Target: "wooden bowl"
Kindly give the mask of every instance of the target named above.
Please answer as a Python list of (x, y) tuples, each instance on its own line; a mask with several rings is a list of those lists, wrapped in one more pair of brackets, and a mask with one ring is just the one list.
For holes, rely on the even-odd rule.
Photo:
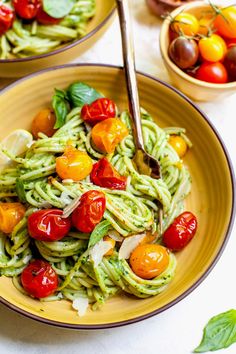
[[(166, 84), (146, 75), (138, 73), (138, 81), (141, 104), (154, 118), (161, 127), (170, 126), (181, 126), (186, 128), (189, 137), (193, 143), (193, 147), (186, 156), (185, 161), (190, 170), (192, 177), (192, 191), (186, 202), (186, 209), (197, 215), (199, 226), (196, 236), (185, 249), (177, 254), (178, 263), (176, 276), (165, 291), (157, 296), (146, 299), (139, 299), (122, 294), (108, 300), (101, 310), (95, 311), (89, 310), (85, 316), (80, 318), (72, 308), (70, 302), (63, 300), (59, 302), (42, 302), (23, 295), (13, 286), (11, 278), (0, 277), (0, 286), (1, 302), (10, 308), (26, 316), (45, 323), (68, 328), (81, 329), (87, 329), (110, 328), (139, 321), (157, 314), (173, 305), (185, 297), (203, 281), (214, 266), (222, 253), (230, 234), (234, 217), (234, 180), (232, 167), (226, 150), (219, 136), (206, 117), (191, 101), (171, 87)], [(55, 87), (61, 89), (66, 88), (69, 84), (78, 80), (85, 82), (94, 87), (115, 101), (120, 109), (126, 109), (128, 105), (123, 70), (117, 67), (97, 65), (67, 65), (67, 66), (48, 69), (31, 75), (16, 82), (1, 91), (0, 98), (1, 113), (0, 120), (1, 124), (0, 139), (16, 128), (30, 128), (32, 119), (41, 108), (49, 105)]]
[(146, 2), (152, 13), (153, 13), (156, 15), (161, 17), (166, 15), (171, 12), (175, 9), (183, 5), (185, 5), (192, 1), (197, 1), (195, 0), (146, 0)]
[(14, 78), (21, 77), (41, 69), (56, 65), (68, 63), (89, 49), (102, 35), (108, 28), (112, 22), (115, 16), (115, 0), (96, 0), (96, 13), (95, 15), (88, 24), (87, 33), (84, 37), (64, 45), (57, 49), (45, 54), (24, 58), (20, 58), (5, 60), (0, 60), (0, 77), (5, 78)]
[[(169, 57), (168, 53), (169, 43), (170, 45), (169, 32), (170, 23), (169, 19), (165, 19), (162, 25), (161, 29), (159, 43), (160, 41), (160, 49), (163, 60), (165, 65), (167, 69), (171, 80), (174, 85), (175, 86), (191, 98), (197, 101), (207, 101), (224, 98), (233, 94), (236, 92), (236, 81), (223, 84), (216, 84), (202, 81), (194, 78), (187, 74), (176, 65)], [(202, 12), (211, 9), (210, 5), (205, 3), (202, 1), (195, 1), (197, 2), (192, 2), (187, 5), (182, 6), (175, 10), (170, 14), (173, 18), (181, 12), (188, 12), (195, 15), (198, 19), (201, 16)]]

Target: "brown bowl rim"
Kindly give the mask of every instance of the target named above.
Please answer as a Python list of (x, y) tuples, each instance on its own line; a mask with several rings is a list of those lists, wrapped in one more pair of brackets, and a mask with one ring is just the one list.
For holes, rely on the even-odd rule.
[[(23, 310), (12, 304), (0, 296), (0, 302), (12, 310), (29, 318), (45, 324), (68, 329), (83, 330), (93, 330), (114, 328), (136, 323), (154, 316), (170, 308), (182, 300), (200, 285), (206, 278), (219, 260), (223, 252), (230, 237), (235, 217), (236, 207), (235, 200), (236, 184), (234, 171), (230, 156), (226, 147), (219, 133), (210, 121), (206, 114), (193, 102), (185, 95), (177, 89), (165, 82), (148, 74), (138, 71), (137, 74), (157, 82), (171, 90), (181, 97), (199, 113), (212, 130), (220, 144), (224, 153), (230, 173), (232, 190), (232, 202), (230, 219), (224, 239), (220, 248), (217, 254), (207, 269), (193, 285), (182, 294), (172, 301), (160, 308), (143, 315), (130, 319), (112, 323), (105, 323), (93, 325), (72, 324), (46, 319)], [(8, 91), (22, 82), (44, 73), (60, 69), (78, 67), (88, 67), (111, 68), (123, 71), (123, 67), (114, 65), (90, 63), (89, 64), (83, 63), (77, 63), (75, 64), (68, 64), (56, 66), (38, 71), (24, 77), (8, 85), (0, 91), (0, 95)]]
[(22, 62), (33, 61), (39, 59), (43, 59), (60, 53), (70, 49), (76, 46), (85, 41), (96, 34), (102, 27), (106, 25), (107, 22), (111, 19), (114, 14), (116, 10), (116, 8), (115, 3), (112, 9), (101, 23), (100, 23), (91, 31), (84, 36), (70, 43), (52, 51), (43, 54), (30, 56), (25, 58), (4, 59), (0, 59), (0, 64), (20, 63)]

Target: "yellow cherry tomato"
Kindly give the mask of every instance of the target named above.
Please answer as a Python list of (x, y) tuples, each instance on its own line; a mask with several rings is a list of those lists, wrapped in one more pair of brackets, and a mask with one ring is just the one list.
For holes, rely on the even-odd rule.
[(116, 241), (110, 237), (108, 236), (106, 236), (102, 239), (105, 241), (111, 242), (110, 243), (112, 247), (109, 251), (106, 252), (105, 256), (109, 256), (113, 254), (116, 243)]
[(138, 276), (145, 279), (151, 279), (158, 276), (164, 271), (165, 271), (168, 266), (169, 262), (169, 254), (168, 249), (160, 245), (154, 244), (144, 244), (136, 247), (134, 251), (131, 253), (130, 260), (130, 265), (134, 273)]
[(0, 231), (7, 234), (11, 233), (16, 225), (19, 223), (24, 216), (26, 210), (24, 206), (20, 203), (15, 202), (17, 203), (0, 203)]
[(67, 146), (63, 155), (57, 158), (56, 159), (56, 171), (61, 179), (71, 179), (74, 181), (78, 181), (82, 180), (88, 176), (92, 170), (93, 164), (92, 160), (86, 152), (82, 152), (71, 146)]
[(213, 22), (214, 18), (211, 16), (205, 16), (199, 19), (199, 28), (197, 33), (204, 36), (208, 36), (213, 27)]
[(225, 41), (219, 36), (215, 34), (212, 34), (211, 36), (203, 38), (200, 39), (198, 44), (199, 48), (199, 51), (203, 59), (210, 62), (217, 62), (223, 59), (227, 51), (227, 47)]
[(113, 153), (116, 147), (128, 134), (128, 130), (126, 126), (120, 119), (116, 118), (109, 118), (96, 124), (92, 129), (91, 136), (92, 136), (92, 140), (95, 146), (100, 152), (105, 153)]
[(177, 135), (171, 135), (168, 142), (175, 150), (181, 159), (186, 153), (188, 147), (185, 141), (181, 136)]
[(198, 19), (193, 15), (189, 13), (182, 12), (175, 17), (171, 23), (171, 29), (175, 32), (179, 34), (183, 34), (187, 36), (193, 36), (198, 33), (199, 25)]
[(32, 127), (31, 129), (33, 136), (37, 139), (40, 132), (50, 137), (56, 132), (56, 129), (54, 129), (55, 121), (56, 123), (56, 118), (54, 112), (50, 109), (46, 108), (42, 110), (35, 116), (35, 117), (32, 123)]

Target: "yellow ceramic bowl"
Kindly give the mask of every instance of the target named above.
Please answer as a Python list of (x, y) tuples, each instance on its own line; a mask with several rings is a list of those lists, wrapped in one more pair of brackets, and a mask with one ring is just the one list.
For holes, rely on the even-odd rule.
[[(160, 49), (163, 60), (165, 65), (167, 69), (172, 82), (176, 87), (191, 98), (198, 101), (207, 101), (224, 98), (236, 92), (236, 81), (224, 84), (218, 84), (210, 83), (198, 80), (194, 78), (187, 74), (172, 62), (168, 54), (168, 49), (170, 42), (169, 38), (169, 34), (170, 20), (166, 18), (162, 25), (160, 35)], [(187, 5), (182, 6), (172, 12), (171, 12), (170, 16), (174, 18), (178, 14), (181, 12), (188, 12), (195, 15), (199, 19), (204, 11), (211, 11), (210, 5), (205, 3), (202, 1), (197, 1), (195, 2), (191, 2)]]
[(0, 77), (5, 78), (12, 78), (21, 77), (41, 69), (61, 64), (65, 64), (73, 60), (91, 47), (100, 37), (104, 33), (111, 23), (115, 14), (115, 0), (96, 0), (96, 14), (89, 23), (87, 29), (87, 34), (83, 37), (48, 53), (40, 55), (23, 58), (7, 60), (0, 60)]
[[(196, 236), (185, 249), (177, 254), (178, 263), (176, 276), (168, 288), (160, 295), (146, 299), (139, 299), (122, 294), (108, 300), (101, 310), (94, 312), (89, 310), (85, 317), (80, 318), (67, 301), (43, 303), (23, 295), (15, 289), (10, 278), (0, 277), (0, 286), (1, 302), (16, 311), (29, 317), (49, 324), (78, 329), (90, 329), (114, 327), (135, 322), (157, 314), (181, 300), (195, 288), (207, 275), (216, 263), (225, 247), (232, 226), (234, 214), (234, 182), (232, 168), (226, 151), (220, 138), (205, 116), (192, 102), (168, 85), (146, 75), (138, 74), (139, 91), (142, 105), (154, 118), (160, 126), (181, 126), (187, 128), (187, 133), (193, 143), (193, 148), (189, 151), (184, 159), (190, 170), (193, 180), (192, 191), (186, 202), (186, 208), (196, 214), (199, 222), (199, 228)], [(69, 65), (45, 70), (22, 79), (4, 89), (0, 95), (0, 140), (13, 129), (20, 128), (30, 128), (32, 118), (42, 108), (49, 105), (54, 88), (66, 88), (69, 84), (78, 80), (88, 83), (115, 101), (120, 109), (126, 109), (128, 105), (123, 72), (120, 68), (108, 66), (88, 65)]]

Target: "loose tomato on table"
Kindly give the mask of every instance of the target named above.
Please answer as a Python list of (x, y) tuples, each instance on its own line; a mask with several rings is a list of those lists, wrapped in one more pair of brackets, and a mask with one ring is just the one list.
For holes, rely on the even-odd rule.
[(54, 129), (56, 118), (54, 113), (51, 109), (47, 108), (45, 108), (38, 113), (33, 120), (31, 129), (33, 136), (37, 139), (40, 132), (50, 137), (56, 132), (56, 129)]
[(41, 24), (46, 25), (53, 25), (57, 24), (61, 22), (63, 18), (54, 18), (49, 15), (43, 10), (43, 6), (41, 5), (38, 9), (36, 16), (36, 20)]
[(193, 36), (197, 34), (198, 33), (199, 25), (198, 19), (192, 14), (185, 12), (181, 12), (173, 19), (170, 26), (172, 30), (180, 35)]
[(197, 223), (197, 218), (190, 212), (184, 212), (178, 216), (174, 221), (167, 229), (164, 233), (163, 237), (163, 241), (164, 245), (173, 251), (178, 251), (182, 249), (189, 243), (196, 233), (198, 224)]
[(200, 80), (213, 83), (227, 83), (228, 81), (228, 74), (226, 69), (224, 65), (220, 62), (213, 63), (209, 62), (204, 62), (204, 63), (200, 65), (196, 72), (196, 76), (195, 77)]
[(129, 260), (131, 268), (136, 275), (144, 279), (151, 279), (158, 276), (165, 271), (168, 266), (169, 262), (169, 254), (168, 250), (164, 247), (160, 245), (154, 244), (144, 244), (136, 247), (132, 253)]
[(41, 5), (41, 0), (13, 0), (13, 5), (15, 9), (17, 15), (23, 19), (30, 20), (35, 18), (37, 14), (38, 10)]
[(92, 232), (96, 225), (102, 220), (106, 207), (106, 200), (105, 195), (102, 191), (92, 190), (83, 194), (80, 200), (79, 206), (73, 211), (72, 216), (72, 222), (74, 227), (80, 231), (86, 233)]
[(20, 203), (16, 202), (17, 203), (2, 203), (4, 202), (0, 203), (0, 231), (7, 234), (11, 233), (14, 229), (17, 224), (21, 221), (25, 214), (26, 210), (24, 206)]
[(106, 158), (103, 158), (93, 165), (93, 168), (90, 176), (92, 183), (101, 187), (112, 189), (123, 190), (127, 189), (126, 188), (127, 183), (127, 179), (125, 176), (121, 176), (117, 170), (112, 166)]
[(12, 27), (15, 16), (13, 11), (8, 7), (2, 4), (0, 4), (0, 36), (4, 34), (6, 31)]
[(108, 118), (96, 124), (92, 129), (91, 135), (93, 143), (98, 150), (103, 153), (113, 153), (116, 147), (128, 134), (129, 133), (127, 128), (125, 124), (118, 118)]
[(82, 180), (88, 176), (92, 172), (93, 164), (92, 160), (86, 152), (80, 151), (75, 148), (71, 146), (67, 146), (65, 150), (63, 155), (57, 158), (56, 159), (56, 171), (61, 179), (71, 179), (74, 181), (78, 181)]
[(214, 25), (217, 30), (219, 34), (227, 38), (236, 38), (236, 7), (234, 6), (228, 6), (224, 8), (216, 8), (216, 12), (217, 14), (216, 18), (214, 22)]
[(31, 262), (23, 271), (21, 275), (21, 282), (24, 289), (32, 296), (36, 298), (44, 298), (53, 294), (58, 286), (58, 277), (56, 273), (49, 263), (43, 260), (38, 259)]
[(222, 37), (216, 34), (212, 34), (212, 35), (200, 39), (198, 43), (200, 55), (205, 61), (213, 62), (217, 62), (223, 59), (227, 51), (227, 47), (225, 42)]
[(182, 69), (186, 69), (195, 65), (198, 59), (199, 53), (198, 45), (197, 44), (195, 40), (180, 36), (172, 41), (169, 47), (169, 55), (172, 60), (176, 65)]
[(28, 217), (28, 227), (29, 235), (33, 238), (40, 241), (52, 242), (57, 241), (61, 239), (67, 235), (71, 227), (72, 223), (70, 218), (62, 218), (63, 211), (59, 209), (48, 209), (44, 210), (40, 210), (33, 213)]
[(111, 100), (107, 98), (100, 98), (89, 104), (87, 104), (82, 107), (81, 114), (82, 119), (87, 123), (92, 126), (93, 126), (99, 122), (109, 118), (114, 118), (116, 115), (116, 108), (115, 103)]

